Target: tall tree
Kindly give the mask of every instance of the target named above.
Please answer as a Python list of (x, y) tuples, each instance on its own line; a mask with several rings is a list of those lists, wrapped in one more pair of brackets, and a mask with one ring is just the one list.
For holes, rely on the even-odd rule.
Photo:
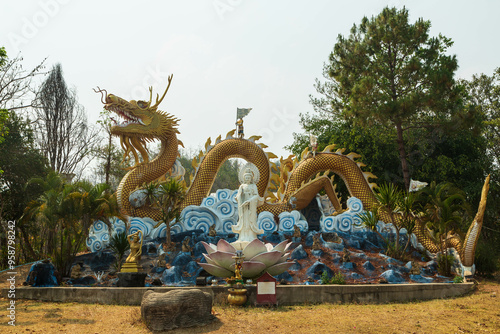
[[(31, 177), (43, 177), (47, 172), (46, 160), (35, 147), (32, 130), (29, 123), (14, 112), (10, 112), (5, 126), (9, 128), (9, 132), (0, 146), (0, 168), (4, 170), (0, 175), (0, 222), (4, 223), (10, 220), (16, 220), (16, 234), (22, 242), (16, 243), (18, 248), (16, 252), (18, 263), (29, 262), (37, 259), (36, 250), (33, 244), (32, 236), (39, 232), (38, 227), (30, 223), (24, 224), (19, 221), (27, 202), (39, 196), (41, 189), (25, 185)], [(0, 227), (0, 249), (6, 245), (6, 230)], [(5, 268), (7, 258), (2, 256), (0, 267)]]
[(457, 68), (457, 61), (455, 56), (446, 55), (446, 51), (452, 44), (451, 40), (441, 35), (434, 37), (429, 37), (430, 22), (420, 18), (413, 24), (409, 23), (408, 11), (404, 8), (400, 10), (386, 7), (379, 15), (370, 19), (364, 17), (359, 26), (353, 25), (350, 35), (346, 38), (340, 34), (327, 63), (328, 74), (332, 81), (325, 91), (329, 96), (333, 111), (358, 123), (373, 125), (395, 130), (398, 149), (406, 190), (409, 186), (410, 176), (405, 145), (404, 133), (411, 129), (436, 125), (450, 120), (450, 113), (456, 110), (460, 95), (460, 87), (454, 83), (454, 74)]
[(474, 75), (470, 81), (463, 80), (462, 82), (466, 89), (466, 102), (469, 108), (473, 108), (480, 112), (484, 117), (486, 127), (484, 133), (485, 137), (488, 142), (488, 153), (492, 154), (497, 165), (500, 164), (500, 68), (497, 68), (491, 77), (485, 74)]
[(16, 110), (33, 106), (32, 105), (32, 95), (34, 91), (33, 85), (32, 85), (34, 77), (43, 73), (44, 64), (45, 60), (31, 70), (25, 70), (20, 62), (24, 59), (20, 56), (10, 59), (8, 58), (7, 53), (4, 47), (0, 47), (0, 109)]
[(95, 173), (100, 183), (107, 183), (114, 191), (118, 186), (120, 181), (126, 173), (126, 166), (121, 163), (122, 159), (122, 153), (114, 141), (114, 136), (112, 135), (110, 130), (112, 125), (112, 121), (110, 117), (110, 111), (103, 110), (100, 115), (100, 119), (97, 121), (100, 126), (102, 131), (104, 134), (104, 140), (95, 147), (93, 154), (98, 160), (98, 164), (95, 169)]
[(56, 64), (42, 85), (36, 97), (36, 104), (35, 111), (37, 119), (35, 125), (39, 136), (38, 140), (41, 150), (46, 156), (52, 169), (59, 173), (70, 175), (76, 172), (81, 173), (83, 169), (90, 161), (92, 156), (91, 152), (99, 140), (98, 130), (87, 125), (87, 119), (83, 107), (78, 103), (75, 90), (68, 88), (63, 77), (62, 69), (60, 64)]

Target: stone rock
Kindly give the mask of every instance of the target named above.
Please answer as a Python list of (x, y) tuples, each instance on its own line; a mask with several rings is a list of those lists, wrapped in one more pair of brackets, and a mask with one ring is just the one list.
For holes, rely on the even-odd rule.
[(151, 272), (156, 273), (163, 273), (166, 269), (166, 267), (153, 267), (151, 270)]
[(145, 291), (141, 304), (141, 315), (147, 326), (151, 331), (163, 331), (181, 328), (206, 325), (215, 319), (211, 312), (212, 308), (213, 298), (210, 294), (197, 289), (187, 289), (183, 290), (176, 290), (165, 293), (158, 293), (151, 291)]
[(342, 241), (338, 243), (333, 242), (329, 242), (327, 241), (322, 245), (330, 249), (338, 251), (343, 251), (344, 247), (343, 241)]
[(177, 266), (174, 266), (170, 268), (165, 270), (162, 275), (161, 280), (163, 284), (168, 285), (177, 283), (181, 281), (182, 279), (182, 274), (181, 267)]
[(364, 265), (362, 265), (365, 270), (371, 271), (375, 270), (375, 268), (371, 262), (369, 261), (367, 261), (362, 264)]
[(277, 232), (273, 232), (273, 233), (266, 235), (266, 241), (274, 244), (277, 244), (285, 240), (285, 236), (281, 233)]
[(320, 257), (324, 254), (323, 250), (319, 249), (314, 249), (312, 250), (311, 251), (311, 255), (315, 256), (316, 257)]
[(348, 278), (349, 277), (356, 280), (359, 279), (363, 279), (364, 277), (364, 276), (360, 274), (355, 272), (352, 272), (348, 274)]
[(319, 261), (317, 261), (307, 269), (306, 274), (307, 276), (311, 277), (316, 280), (320, 278), (324, 271), (326, 271), (329, 278), (333, 276), (333, 271), (327, 266), (323, 263)]
[[(89, 258), (88, 262), (84, 260), (84, 263), (90, 266), (90, 270), (93, 272), (105, 271), (109, 270), (111, 264), (113, 264), (116, 260), (114, 254), (110, 252), (105, 251), (103, 252), (99, 252), (91, 253), (89, 254), (90, 258)], [(81, 261), (79, 257), (77, 261)]]
[(153, 286), (162, 286), (162, 283), (160, 279), (156, 278), (154, 279), (153, 280), (151, 284)]
[(293, 277), (288, 273), (288, 271), (283, 272), (283, 273), (276, 276), (274, 276), (279, 282), (284, 281), (288, 282), (292, 282), (293, 281)]
[(362, 259), (366, 259), (367, 257), (367, 255), (363, 252), (357, 253), (359, 252), (351, 252), (351, 256), (356, 257)]
[(182, 267), (186, 265), (193, 260), (190, 253), (184, 252), (179, 252), (178, 254), (173, 260), (171, 264), (173, 266), (178, 266)]
[(147, 244), (146, 242), (142, 249), (144, 250), (144, 253), (142, 254), (156, 254), (157, 252), (157, 248), (155, 243), (153, 242), (148, 242)]
[(385, 261), (386, 263), (395, 265), (399, 266), (403, 266), (404, 264), (403, 262), (393, 258), (389, 257), (385, 259)]
[(410, 279), (413, 281), (420, 283), (431, 283), (435, 280), (434, 279), (429, 277), (425, 277), (421, 275), (410, 275)]
[(129, 197), (129, 201), (131, 205), (135, 208), (143, 207), (146, 203), (147, 197), (147, 193), (145, 189), (139, 189), (130, 193)]
[(117, 287), (144, 287), (145, 285), (145, 279), (147, 275), (147, 273), (143, 272), (121, 272), (117, 273), (118, 278)]
[(78, 278), (74, 279), (71, 279), (70, 282), (73, 286), (89, 286), (95, 283), (96, 283), (96, 279), (94, 277), (90, 276), (86, 276)]
[(351, 238), (349, 238), (346, 242), (347, 246), (348, 246), (355, 249), (361, 249), (361, 246), (359, 241), (355, 239)]
[(401, 283), (405, 282), (404, 278), (396, 271), (392, 270), (388, 270), (386, 271), (379, 276), (384, 279), (389, 283)]
[(201, 268), (196, 262), (197, 261), (190, 261), (186, 266), (184, 269), (188, 274), (193, 275)]
[(431, 260), (424, 264), (425, 267), (430, 269), (437, 270), (437, 262), (433, 260)]
[(289, 268), (289, 270), (294, 271), (298, 271), (302, 269), (302, 267), (300, 263), (296, 260), (294, 260), (294, 264)]
[(352, 270), (356, 268), (356, 264), (352, 262), (346, 262), (341, 265), (341, 267), (342, 269), (347, 270)]
[(56, 272), (55, 268), (53, 264), (47, 261), (48, 262), (43, 262), (34, 264), (30, 269), (26, 282), (34, 287), (49, 287), (58, 286), (58, 282), (56, 276)]
[(337, 264), (340, 263), (340, 262), (342, 258), (339, 254), (335, 253), (333, 253), (332, 256), (332, 261)]
[(317, 232), (315, 231), (310, 231), (307, 235), (305, 239), (305, 246), (308, 247), (312, 247), (313, 243), (313, 236), (317, 234)]
[(308, 255), (305, 250), (304, 251), (303, 245), (299, 245), (292, 251), (291, 255), (291, 259), (298, 260), (300, 260), (308, 257)]
[(205, 258), (201, 255), (204, 253), (206, 253), (206, 251), (202, 243), (201, 242), (197, 242), (194, 246), (192, 252), (193, 250), (193, 257), (196, 258)]

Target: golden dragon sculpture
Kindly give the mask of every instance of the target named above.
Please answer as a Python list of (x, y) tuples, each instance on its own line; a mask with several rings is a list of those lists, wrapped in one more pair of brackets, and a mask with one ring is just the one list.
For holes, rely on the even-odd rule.
[[(370, 210), (377, 202), (372, 189), (376, 184), (368, 182), (374, 175), (362, 171), (363, 164), (355, 159), (361, 157), (355, 153), (343, 154), (343, 149), (333, 151), (334, 145), (329, 146), (322, 151), (312, 155), (305, 150), (299, 159), (291, 155), (286, 159), (281, 158), (279, 169), (270, 159), (277, 158), (273, 153), (263, 151), (268, 146), (255, 142), (261, 137), (253, 136), (247, 139), (233, 137), (235, 130), (231, 130), (223, 140), (220, 135), (212, 146), (210, 137), (205, 144), (205, 150), (192, 160), (195, 174), (191, 176), (191, 184), (182, 203), (183, 208), (192, 205), (200, 205), (202, 201), (210, 192), (218, 170), (225, 160), (232, 158), (242, 158), (256, 165), (261, 176), (257, 184), (259, 194), (266, 198), (266, 202), (259, 208), (259, 212), (268, 210), (277, 217), (281, 212), (304, 209), (321, 189), (325, 191), (337, 212), (342, 212), (342, 208), (333, 184), (333, 179), (328, 176), (331, 172), (341, 177), (348, 189), (350, 195), (360, 199), (365, 209)], [(144, 184), (164, 177), (172, 168), (179, 154), (178, 146), (183, 144), (177, 139), (178, 119), (171, 115), (158, 109), (170, 86), (172, 79), (170, 75), (166, 90), (162, 96), (157, 95), (156, 102), (152, 104), (153, 93), (150, 87), (150, 101), (126, 100), (100, 89), (105, 109), (113, 112), (125, 119), (123, 123), (112, 126), (111, 133), (119, 137), (124, 152), (124, 160), (129, 159), (130, 154), (134, 155), (135, 163), (123, 178), (117, 190), (117, 197), (122, 213), (129, 216), (149, 217), (156, 221), (160, 221), (160, 211), (147, 205), (136, 208), (129, 202), (129, 195)], [(454, 247), (458, 252), (464, 266), (471, 266), (482, 223), (489, 184), (489, 176), (483, 188), (482, 198), (477, 215), (464, 240), (455, 235), (446, 239), (446, 247)], [(420, 243), (429, 251), (435, 253), (442, 249), (429, 237), (429, 233), (424, 223), (417, 222), (415, 233)], [(154, 140), (160, 140), (161, 149), (158, 155), (150, 162), (145, 143)], [(381, 219), (388, 223), (388, 218), (382, 215)]]

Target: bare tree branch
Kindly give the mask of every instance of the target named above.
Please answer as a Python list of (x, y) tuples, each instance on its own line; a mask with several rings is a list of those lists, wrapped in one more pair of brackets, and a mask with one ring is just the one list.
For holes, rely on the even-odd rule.
[(84, 168), (89, 164), (93, 157), (91, 153), (98, 142), (98, 129), (87, 125), (87, 118), (83, 107), (78, 103), (75, 90), (68, 88), (63, 77), (61, 65), (57, 64), (53, 68), (41, 87), (34, 101), (34, 111), (38, 121), (33, 125), (37, 131), (39, 145), (42, 152), (47, 158), (52, 169), (58, 172), (70, 175), (75, 173), (79, 179)]

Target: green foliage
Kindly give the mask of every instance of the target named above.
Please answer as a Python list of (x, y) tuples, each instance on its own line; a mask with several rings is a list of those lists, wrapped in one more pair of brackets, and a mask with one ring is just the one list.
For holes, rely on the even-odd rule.
[(7, 60), (8, 58), (7, 59), (7, 54), (5, 48), (6, 47), (0, 47), (0, 66), (3, 66)]
[[(5, 124), (10, 130), (4, 141), (0, 145), (0, 167), (4, 172), (0, 174), (0, 221), (16, 220), (16, 234), (20, 241), (16, 246), (17, 263), (31, 262), (40, 259), (36, 248), (31, 245), (33, 237), (39, 234), (39, 227), (29, 222), (24, 223), (19, 220), (28, 202), (38, 197), (42, 191), (39, 187), (32, 185), (26, 185), (29, 179), (36, 176), (43, 177), (47, 172), (47, 166), (46, 161), (36, 148), (33, 141), (33, 134), (29, 122), (12, 112)], [(6, 234), (0, 228), (0, 247), (6, 247)], [(0, 268), (5, 268), (7, 257), (0, 257)]]
[(237, 159), (229, 159), (224, 162), (221, 166), (218, 171), (212, 187), (211, 192), (215, 192), (219, 189), (229, 189), (231, 190), (238, 189), (239, 185), (240, 185), (238, 177), (240, 165)]
[(453, 279), (453, 283), (459, 284), (457, 283), (462, 283), (464, 282), (464, 278), (461, 276), (455, 276)]
[(444, 276), (448, 277), (452, 276), (452, 272), (451, 269), (454, 262), (454, 256), (449, 254), (447, 254), (439, 253), (436, 260), (437, 263), (438, 273)]
[(333, 275), (331, 279), (328, 276), (327, 272), (325, 271), (323, 271), (321, 278), (321, 284), (327, 285), (332, 284), (342, 285), (346, 284), (346, 281), (344, 275), (340, 272), (336, 273), (338, 274)]
[(5, 137), (8, 133), (8, 128), (6, 125), (6, 124), (8, 117), (8, 110), (4, 109), (0, 109), (0, 145), (5, 139)]
[[(389, 179), (380, 172), (386, 182), (400, 182), (403, 178), (407, 189), (409, 182), (409, 173), (407, 143), (408, 137), (415, 129), (440, 126), (449, 122), (457, 111), (461, 87), (455, 84), (453, 77), (458, 65), (455, 57), (446, 55), (446, 51), (452, 44), (451, 40), (443, 36), (429, 37), (430, 22), (419, 19), (413, 24), (408, 21), (408, 10), (387, 7), (378, 15), (369, 19), (365, 17), (360, 24), (352, 27), (350, 35), (346, 37), (339, 35), (333, 51), (324, 67), (325, 83), (316, 80), (315, 88), (322, 97), (311, 97), (311, 103), (319, 116), (313, 123), (303, 117), (302, 122), (308, 123), (318, 130), (328, 128), (335, 118), (341, 119), (333, 125), (337, 130), (345, 125), (341, 123), (347, 120), (356, 126), (361, 126), (360, 132), (368, 137), (366, 142), (361, 141), (354, 150), (362, 154), (365, 147), (370, 150), (370, 141), (383, 149), (379, 149), (379, 156), (388, 159), (379, 166), (396, 166), (388, 162), (397, 158), (402, 167), (400, 171), (389, 170)], [(378, 165), (376, 160), (370, 161), (364, 158), (369, 165)], [(352, 143), (355, 139), (355, 133), (351, 133), (348, 138)], [(319, 138), (320, 145), (326, 142), (325, 138)], [(388, 140), (392, 141), (391, 147), (386, 145)], [(319, 135), (325, 131), (316, 131)], [(368, 157), (372, 154), (363, 153)]]
[[(237, 159), (228, 159), (219, 167), (218, 171), (211, 189), (211, 192), (215, 192), (219, 189), (229, 189), (233, 190), (239, 188), (239, 181), (238, 176), (240, 165)], [(194, 176), (194, 169), (192, 165), (192, 161), (194, 157), (198, 156), (192, 152), (181, 151), (181, 155), (179, 159), (186, 172), (185, 177), (186, 182), (187, 186), (190, 186), (189, 176), (192, 175)]]
[(130, 245), (127, 238), (127, 233), (124, 231), (120, 231), (122, 232), (116, 233), (112, 236), (110, 240), (109, 247), (115, 254), (116, 258), (116, 265), (117, 271), (120, 271), (121, 267), (121, 263), (123, 256), (128, 249), (130, 249)]
[(346, 284), (346, 281), (344, 275), (340, 272), (338, 272), (338, 273), (334, 275), (330, 281), (331, 284), (335, 284), (342, 285)]
[[(328, 145), (335, 144), (337, 148), (346, 148), (345, 153), (355, 152), (361, 155), (360, 161), (367, 165), (363, 169), (376, 175), (378, 183), (384, 183), (395, 182), (402, 183), (403, 181), (401, 170), (398, 166), (399, 162), (399, 158), (395, 141), (395, 131), (388, 130), (378, 127), (365, 128), (356, 124), (351, 120), (343, 120), (339, 118), (332, 113), (320, 112), (318, 116), (305, 115), (301, 115), (301, 125), (306, 133), (311, 133), (317, 136), (318, 140), (318, 150), (321, 151)], [(290, 150), (297, 156), (309, 145), (309, 137), (305, 135), (301, 135), (294, 133), (294, 143), (286, 148)], [(350, 196), (344, 183), (337, 178), (337, 190), (341, 198), (347, 198)]]
[(497, 166), (500, 162), (500, 67), (494, 71), (491, 77), (484, 74), (474, 75), (470, 81), (463, 80), (461, 83), (465, 86), (466, 93), (465, 100), (468, 107), (475, 110), (484, 116), (483, 122), (485, 126), (484, 135), (488, 143), (488, 152), (493, 155)]
[(429, 231), (429, 235), (441, 250), (437, 260), (438, 264), (438, 270), (442, 275), (451, 276), (451, 268), (454, 257), (448, 254), (448, 250), (445, 246), (445, 241), (449, 236), (449, 232), (453, 231), (459, 233), (466, 230), (468, 224), (472, 219), (469, 208), (464, 192), (454, 186), (450, 183), (438, 183), (432, 182), (430, 186), (423, 188), (419, 194), (419, 203), (423, 210), (421, 218), (426, 224)]
[(330, 279), (328, 274), (326, 270), (324, 271), (323, 272), (321, 276), (321, 284), (326, 285), (326, 284), (330, 284)]
[(97, 122), (101, 127), (101, 129), (104, 133), (104, 137), (101, 143), (98, 143), (93, 149), (92, 153), (98, 160), (98, 164), (94, 171), (100, 182), (106, 183), (110, 185), (111, 189), (116, 190), (121, 180), (125, 175), (127, 171), (126, 168), (131, 165), (122, 165), (122, 158), (123, 154), (120, 149), (116, 144), (110, 130), (112, 124), (111, 115), (112, 111), (104, 110), (100, 114), (100, 118)]
[[(415, 226), (415, 194), (400, 191), (393, 183), (383, 184), (377, 188), (375, 194), (378, 204), (373, 207), (372, 210), (358, 214), (364, 226), (369, 229), (377, 233), (379, 237), (383, 240), (386, 245), (386, 255), (399, 259), (405, 259), (407, 256), (407, 250), (410, 244), (409, 238), (404, 246), (399, 243), (401, 229), (405, 228), (409, 234), (413, 233)], [(384, 237), (377, 229), (377, 225), (380, 220), (381, 215), (387, 217), (389, 222), (393, 225), (396, 231), (396, 236), (393, 242)]]
[(77, 253), (81, 251), (91, 225), (96, 220), (100, 220), (109, 225), (111, 216), (120, 216), (115, 196), (109, 192), (109, 186), (105, 184), (93, 185), (87, 182), (80, 182), (73, 184), (68, 184), (56, 173), (51, 171), (45, 179), (32, 179), (29, 183), (40, 185), (44, 191), (38, 199), (29, 203), (21, 220), (22, 222), (31, 221), (40, 227), (37, 243), (41, 252), (51, 257), (56, 268), (63, 277), (69, 275), (71, 266)]
[(158, 223), (156, 227), (162, 223), (166, 224), (167, 247), (171, 247), (171, 235), (170, 230), (173, 225), (180, 221), (181, 208), (181, 204), (186, 194), (186, 190), (184, 183), (175, 178), (170, 178), (163, 182), (154, 182), (143, 185), (142, 189), (146, 191), (147, 200), (151, 206), (159, 209), (163, 218)]
[(499, 257), (498, 244), (491, 244), (496, 239), (490, 238), (486, 239), (487, 238), (480, 238), (476, 250), (474, 263), (476, 267), (476, 273), (485, 277), (492, 277), (494, 273), (498, 272), (500, 269), (500, 261)]

